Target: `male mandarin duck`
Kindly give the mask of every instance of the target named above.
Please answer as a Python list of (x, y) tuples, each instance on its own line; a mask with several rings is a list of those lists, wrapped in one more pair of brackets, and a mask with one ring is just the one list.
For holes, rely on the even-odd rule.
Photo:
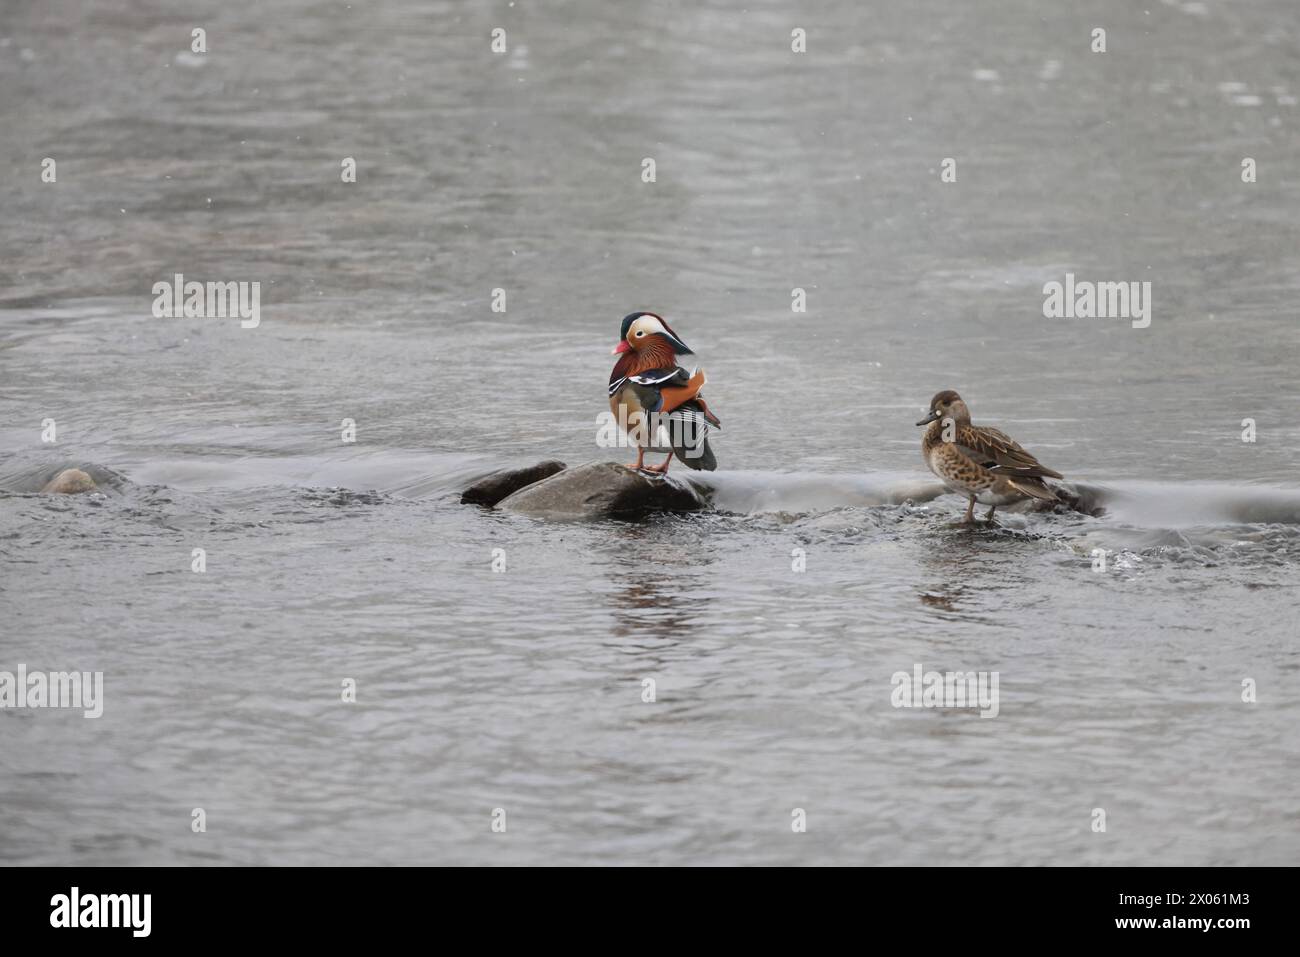
[(969, 497), (969, 503), (964, 522), (971, 523), (976, 502), (991, 506), (986, 518), (990, 522), (997, 507), (1031, 498), (1055, 502), (1058, 498), (1042, 479), (1046, 477), (1061, 479), (1061, 474), (1044, 466), (1014, 440), (996, 428), (972, 425), (969, 408), (957, 392), (947, 389), (938, 393), (931, 400), (929, 414), (916, 425), (930, 425), (923, 436), (922, 451), (927, 464), (952, 492)]
[[(649, 312), (633, 312), (622, 318), (621, 340), (611, 353), (619, 355), (609, 380), (610, 409), (621, 427), (638, 448), (638, 459), (627, 467), (650, 472), (666, 473), (674, 453), (689, 469), (714, 471), (718, 465), (706, 437), (710, 427), (720, 428), (720, 421), (714, 416), (699, 393), (706, 380), (702, 369), (689, 373), (676, 362), (678, 356), (694, 354), (659, 315)], [(642, 465), (646, 450), (668, 453), (663, 463), (657, 466)]]

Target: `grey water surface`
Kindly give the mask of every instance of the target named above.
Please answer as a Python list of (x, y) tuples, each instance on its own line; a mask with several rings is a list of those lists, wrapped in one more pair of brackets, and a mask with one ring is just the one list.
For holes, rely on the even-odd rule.
[[(105, 712), (0, 709), (0, 861), (9, 864), (1287, 864), (1299, 854), (1300, 326), (1300, 8), (1293, 2), (727, 2), (0, 2), (0, 670), (103, 671)], [(696, 352), (720, 418), (714, 511), (638, 522), (539, 522), (457, 503), (470, 480), (503, 466), (632, 458), (596, 443), (620, 316), (636, 308), (660, 311)], [(932, 393), (947, 387), (1069, 479), (1106, 489), (1105, 514), (1005, 514), (998, 528), (957, 528), (961, 499), (891, 494), (928, 484), (915, 425)], [(260, 326), (228, 318), (154, 318), (152, 285), (173, 277), (262, 283)], [(1152, 282), (1152, 321), (1044, 318), (1044, 283), (1079, 279)], [(927, 669), (999, 672), (1000, 711), (893, 708), (891, 675)], [(98, 494), (41, 496), (43, 482), (68, 465), (96, 475)], [(1107, 53), (1090, 52), (1093, 28), (1107, 29)], [(208, 53), (189, 51), (193, 28), (205, 28)], [(792, 29), (807, 30), (807, 53), (791, 53)]]

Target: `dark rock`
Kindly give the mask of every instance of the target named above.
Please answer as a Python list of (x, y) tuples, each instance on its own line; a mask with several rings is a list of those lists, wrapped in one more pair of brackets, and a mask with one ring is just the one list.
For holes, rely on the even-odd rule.
[(707, 507), (706, 499), (690, 484), (671, 476), (657, 476), (636, 472), (619, 463), (606, 462), (590, 464), (566, 470), (520, 490), (499, 503), (502, 509), (533, 517), (571, 519), (614, 517), (637, 518), (655, 512), (691, 512)]
[(550, 477), (566, 468), (563, 462), (549, 460), (527, 468), (499, 470), (478, 481), (463, 493), (461, 499), (461, 504), (475, 504), (491, 507), (521, 489)]
[(1050, 487), (1058, 500), (1054, 502), (1031, 500), (1030, 511), (1073, 511), (1093, 517), (1100, 517), (1106, 513), (1102, 504), (1108, 495), (1103, 487), (1069, 482), (1063, 482)]

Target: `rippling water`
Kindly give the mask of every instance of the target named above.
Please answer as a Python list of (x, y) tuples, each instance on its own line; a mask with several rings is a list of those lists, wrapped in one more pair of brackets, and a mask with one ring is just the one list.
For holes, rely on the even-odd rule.
[[(698, 4), (226, 4), (7, 4), (0, 26), (0, 668), (104, 671), (105, 713), (0, 710), (0, 860), (9, 863), (1291, 863), (1299, 852), (1296, 639), (1300, 550), (1295, 302), (1300, 15), (1292, 3), (950, 3)], [(636, 307), (663, 311), (708, 368), (710, 402), (723, 420), (714, 512), (648, 521), (553, 524), (459, 505), (458, 490), (497, 466), (619, 457), (594, 443), (619, 316)], [(960, 500), (882, 494), (926, 480), (914, 420), (938, 389), (950, 387), (1068, 478), (1107, 490), (1105, 515), (1006, 515), (998, 529), (956, 529)], [(1153, 322), (1043, 319), (1042, 285), (1065, 276), (1153, 282)], [(891, 708), (890, 675), (914, 667), (1000, 672), (1000, 714)], [(174, 275), (262, 283), (262, 323), (152, 317), (152, 284)], [(93, 472), (103, 492), (74, 498), (37, 494), (46, 478), (73, 464)], [(187, 53), (193, 27), (207, 29), (208, 54)], [(1108, 28), (1109, 53), (1088, 52), (1096, 25)], [(808, 30), (808, 53), (790, 54), (791, 28)], [(942, 158), (957, 158), (958, 182), (939, 184)], [(493, 27), (507, 29), (509, 53), (488, 51)], [(791, 288), (807, 289), (808, 313), (791, 313)], [(1240, 182), (1244, 156), (1258, 160), (1259, 182)], [(807, 810), (808, 833), (791, 834), (791, 809)], [(339, 182), (344, 156), (357, 159), (357, 183)], [(1241, 703), (1242, 679), (1258, 683), (1258, 704)], [(506, 809), (508, 832), (491, 833), (492, 809)], [(57, 183), (40, 181), (45, 156), (57, 160)], [(506, 289), (506, 314), (490, 311), (492, 289)]]

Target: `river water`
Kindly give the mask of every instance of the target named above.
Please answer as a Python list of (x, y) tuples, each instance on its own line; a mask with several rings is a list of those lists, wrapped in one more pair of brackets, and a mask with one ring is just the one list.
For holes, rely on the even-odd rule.
[[(104, 711), (0, 709), (0, 861), (10, 864), (704, 864), (1283, 864), (1300, 853), (1296, 618), (1300, 615), (1300, 430), (1297, 409), (1300, 13), (1293, 2), (1059, 2), (775, 3), (147, 3), (47, 1), (0, 8), (0, 670), (103, 671)], [(637, 307), (661, 312), (698, 354), (719, 417), (715, 511), (643, 522), (545, 522), (458, 504), (458, 491), (483, 472), (555, 457), (572, 464), (630, 455), (595, 442), (620, 316)], [(932, 393), (948, 387), (1070, 479), (1108, 489), (1104, 515), (1006, 514), (997, 528), (957, 528), (963, 501), (882, 493), (927, 481), (915, 425)], [(1044, 283), (1079, 280), (1151, 282), (1152, 321), (1044, 318)], [(915, 668), (998, 673), (999, 710), (893, 707), (891, 676)], [(260, 320), (154, 317), (154, 283), (186, 279), (261, 283)], [(102, 492), (66, 498), (37, 491), (66, 465), (90, 470)], [(807, 30), (807, 53), (790, 52), (792, 29)], [(1093, 28), (1107, 29), (1107, 52), (1090, 52)], [(207, 53), (189, 51), (194, 27), (206, 29)]]

